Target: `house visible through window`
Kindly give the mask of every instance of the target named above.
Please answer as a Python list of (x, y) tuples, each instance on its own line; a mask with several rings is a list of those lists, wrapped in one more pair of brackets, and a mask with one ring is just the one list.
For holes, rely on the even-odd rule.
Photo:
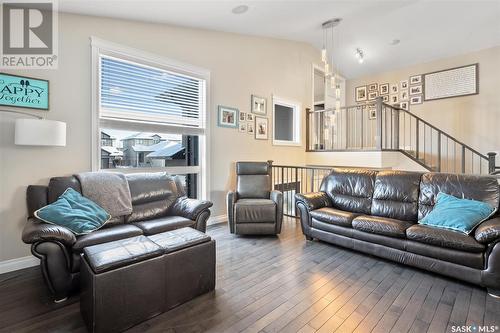
[(184, 67), (176, 63), (169, 64), (168, 60), (145, 56), (139, 51), (130, 51), (116, 50), (116, 46), (108, 46), (93, 39), (93, 51), (96, 86), (95, 129), (99, 136), (95, 153), (94, 169), (108, 170), (113, 169), (128, 172), (143, 169), (154, 171), (163, 170), (172, 174), (183, 175), (186, 182), (187, 192), (191, 197), (206, 196), (204, 166), (199, 157), (206, 153), (205, 145), (206, 109), (206, 95), (208, 72), (194, 70), (188, 64)]

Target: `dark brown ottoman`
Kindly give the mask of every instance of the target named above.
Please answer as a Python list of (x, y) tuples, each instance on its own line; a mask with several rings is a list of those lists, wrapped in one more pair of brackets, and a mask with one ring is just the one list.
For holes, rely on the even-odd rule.
[(165, 311), (169, 310), (200, 295), (215, 289), (215, 240), (213, 240), (207, 235), (197, 230), (187, 227), (147, 237), (151, 240), (163, 248), (165, 254), (162, 259), (164, 263), (165, 271), (165, 279), (164, 283), (165, 293)]
[(83, 250), (83, 260), (81, 260), (81, 289), (80, 304), (81, 312), (89, 330), (93, 332), (116, 332), (121, 331), (161, 313), (165, 307), (165, 264), (163, 256), (164, 250), (158, 245), (143, 235), (88, 247)]

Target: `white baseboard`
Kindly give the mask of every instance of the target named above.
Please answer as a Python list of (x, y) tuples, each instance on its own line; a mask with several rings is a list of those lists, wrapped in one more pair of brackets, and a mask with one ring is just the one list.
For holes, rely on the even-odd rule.
[(39, 259), (33, 256), (27, 256), (25, 257), (24, 257), (13, 259), (2, 261), (0, 261), (0, 274), (1, 274), (22, 269), (30, 267), (39, 265), (40, 261)]
[(207, 225), (211, 225), (219, 223), (222, 223), (227, 221), (227, 215), (225, 214), (221, 215), (215, 216), (209, 218), (207, 222)]

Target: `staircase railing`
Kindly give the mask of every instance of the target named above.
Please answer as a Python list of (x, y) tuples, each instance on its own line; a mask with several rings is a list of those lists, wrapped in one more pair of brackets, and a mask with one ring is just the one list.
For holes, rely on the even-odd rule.
[(349, 151), (399, 151), (430, 171), (477, 174), (492, 174), (497, 173), (499, 168), (495, 165), (496, 153), (491, 152), (485, 155), (410, 112), (397, 107), (383, 103), (381, 96), (372, 102), (360, 105), (344, 107), (337, 111), (333, 109), (311, 111), (307, 109), (307, 127), (306, 144), (308, 152)]

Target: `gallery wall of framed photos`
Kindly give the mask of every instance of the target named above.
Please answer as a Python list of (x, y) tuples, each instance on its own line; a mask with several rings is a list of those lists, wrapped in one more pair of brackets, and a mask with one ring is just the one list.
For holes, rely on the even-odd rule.
[(217, 119), (217, 125), (220, 127), (224, 127), (236, 129), (241, 133), (252, 135), (257, 140), (269, 140), (269, 119), (267, 115), (267, 98), (252, 94), (250, 97), (250, 111), (242, 111), (235, 107), (231, 107), (220, 105), (218, 106)]
[[(374, 102), (378, 96), (382, 97), (382, 101), (387, 104), (396, 105), (405, 110), (409, 110), (411, 105), (421, 104), (423, 101), (423, 75), (418, 74), (402, 78), (396, 82), (384, 82), (380, 83), (376, 82), (355, 87), (354, 95), (355, 97), (355, 102), (359, 104)], [(370, 117), (370, 119), (375, 119), (375, 117)]]
[(378, 96), (382, 97), (384, 103), (395, 105), (399, 105), (400, 108), (408, 111), (412, 106), (435, 100), (479, 94), (479, 64), (475, 63), (426, 73), (409, 75), (402, 78), (396, 82), (374, 82), (361, 85), (354, 87), (354, 99), (356, 104), (361, 104), (373, 102)]

